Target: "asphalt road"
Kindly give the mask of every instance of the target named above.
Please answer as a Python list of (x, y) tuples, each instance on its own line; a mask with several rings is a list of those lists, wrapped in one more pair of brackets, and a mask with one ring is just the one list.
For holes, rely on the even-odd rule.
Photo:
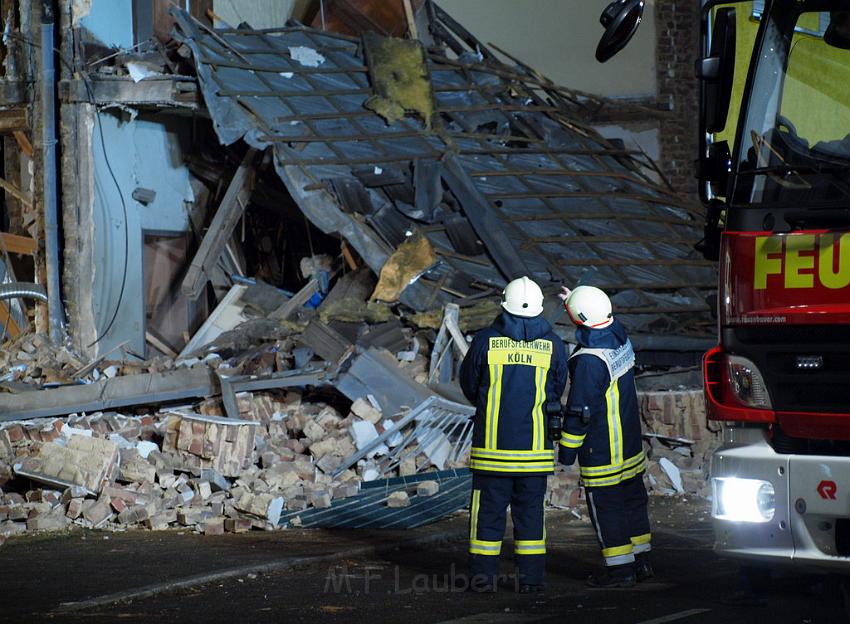
[[(516, 595), (509, 581), (496, 594), (482, 595), (463, 591), (465, 550), (462, 538), (466, 520), (462, 515), (414, 532), (292, 531), (211, 537), (174, 532), (109, 534), (85, 532), (11, 540), (0, 549), (0, 621), (17, 622), (254, 622), (367, 623), (502, 622), (685, 623), (827, 623), (848, 621), (838, 579), (795, 576), (760, 579), (759, 593), (738, 595), (743, 578), (736, 563), (717, 558), (711, 550), (711, 531), (704, 500), (687, 502), (652, 498), (654, 561), (658, 577), (629, 590), (589, 590), (583, 579), (601, 563), (591, 526), (562, 511), (548, 514), (548, 589), (543, 595)], [(509, 556), (502, 561), (506, 577), (513, 571)], [(509, 541), (502, 550), (512, 552)]]

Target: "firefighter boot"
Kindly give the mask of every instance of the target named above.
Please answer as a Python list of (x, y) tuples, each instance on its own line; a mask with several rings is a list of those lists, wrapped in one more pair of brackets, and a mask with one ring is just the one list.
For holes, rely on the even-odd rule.
[(635, 570), (637, 582), (641, 582), (649, 579), (655, 576), (653, 568), (650, 560), (649, 553), (640, 553), (635, 555)]
[(592, 575), (586, 580), (586, 584), (590, 587), (597, 588), (625, 588), (634, 587), (637, 581), (636, 578), (635, 566), (632, 562), (627, 564), (610, 566), (606, 568), (605, 572), (601, 574)]

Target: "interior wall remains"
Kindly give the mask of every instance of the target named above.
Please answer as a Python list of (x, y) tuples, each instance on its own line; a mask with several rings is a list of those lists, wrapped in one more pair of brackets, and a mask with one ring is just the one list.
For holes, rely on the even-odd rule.
[[(190, 138), (186, 136), (192, 125), (166, 117), (140, 118), (135, 111), (116, 108), (96, 111), (88, 104), (64, 104), (63, 131), (63, 179), (70, 184), (63, 201), (66, 218), (65, 260), (75, 271), (65, 271), (65, 289), (70, 301), (69, 309), (73, 314), (69, 327), (74, 345), (89, 357), (95, 357), (122, 344), (131, 352), (144, 356), (146, 348), (146, 307), (144, 247), (144, 235), (179, 236), (189, 230), (189, 210), (193, 197), (182, 147)], [(95, 43), (126, 48), (133, 46), (133, 2), (129, 0), (72, 0), (70, 7), (70, 22)], [(155, 190), (154, 200), (144, 205), (132, 197), (136, 188)]]
[(223, 21), (233, 27), (243, 22), (247, 22), (254, 29), (282, 27), (290, 17), (301, 19), (311, 0), (213, 0), (213, 12), (220, 17), (220, 21), (216, 23), (216, 27), (224, 27)]

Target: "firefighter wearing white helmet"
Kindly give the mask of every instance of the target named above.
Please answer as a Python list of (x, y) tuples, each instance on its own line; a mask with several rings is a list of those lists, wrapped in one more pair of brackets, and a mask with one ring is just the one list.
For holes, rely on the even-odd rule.
[(609, 326), (613, 323), (612, 305), (610, 299), (601, 289), (591, 286), (577, 286), (565, 300), (565, 308), (570, 318), (576, 325), (594, 328), (603, 328)]
[[(560, 438), (560, 397), (566, 384), (567, 360), (565, 347), (542, 315), (544, 297), (540, 287), (527, 276), (510, 282), (504, 290), (501, 313), (491, 326), (477, 333), (461, 366), (460, 381), (465, 396), (475, 407), (470, 465), (473, 477), (470, 513), (469, 558), (471, 588), (480, 591), (495, 591), (507, 509), (511, 507), (519, 591), (525, 593), (543, 590), (544, 579), (545, 537), (543, 504), (546, 491), (547, 476), (553, 472), (555, 455), (552, 442)], [(553, 410), (557, 434), (548, 427), (547, 417)]]
[(613, 315), (611, 301), (603, 291), (591, 286), (580, 286), (571, 291), (565, 288), (562, 297), (566, 311), (576, 327), (576, 347), (569, 359), (570, 389), (565, 410), (559, 449), (559, 462), (571, 466), (578, 458), (582, 482), (585, 487), (589, 515), (595, 528), (606, 567), (605, 573), (589, 577), (588, 585), (599, 587), (629, 587), (654, 575), (649, 559), (651, 534), (647, 508), (647, 495), (642, 477), (646, 466), (634, 376), (634, 351), (625, 329)]
[(530, 318), (540, 315), (543, 311), (543, 306), (544, 296), (540, 287), (533, 281), (527, 277), (521, 277), (510, 282), (503, 291), (503, 296), (502, 307), (510, 313), (517, 316)]

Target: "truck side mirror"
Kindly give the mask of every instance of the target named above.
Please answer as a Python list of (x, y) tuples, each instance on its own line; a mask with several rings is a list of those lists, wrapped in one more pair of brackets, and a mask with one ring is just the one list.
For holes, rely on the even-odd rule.
[(701, 183), (710, 183), (712, 195), (726, 197), (730, 173), (732, 165), (730, 148), (727, 141), (717, 141), (708, 145), (707, 154), (697, 161), (697, 176)]
[(645, 4), (644, 0), (615, 0), (609, 4), (600, 17), (600, 23), (606, 29), (596, 49), (596, 59), (601, 63), (606, 62), (624, 48), (634, 35), (642, 19)]
[(704, 229), (704, 239), (695, 245), (695, 249), (701, 253), (706, 260), (715, 261), (719, 261), (720, 251), (721, 233), (724, 227), (723, 223), (724, 217), (725, 204), (718, 199), (711, 199), (706, 206), (706, 215)]
[(696, 76), (703, 81), (701, 114), (704, 130), (709, 133), (721, 132), (725, 127), (731, 98), (734, 76), (736, 49), (736, 10), (732, 8), (721, 8), (716, 11), (711, 37), (709, 56), (696, 62)]

